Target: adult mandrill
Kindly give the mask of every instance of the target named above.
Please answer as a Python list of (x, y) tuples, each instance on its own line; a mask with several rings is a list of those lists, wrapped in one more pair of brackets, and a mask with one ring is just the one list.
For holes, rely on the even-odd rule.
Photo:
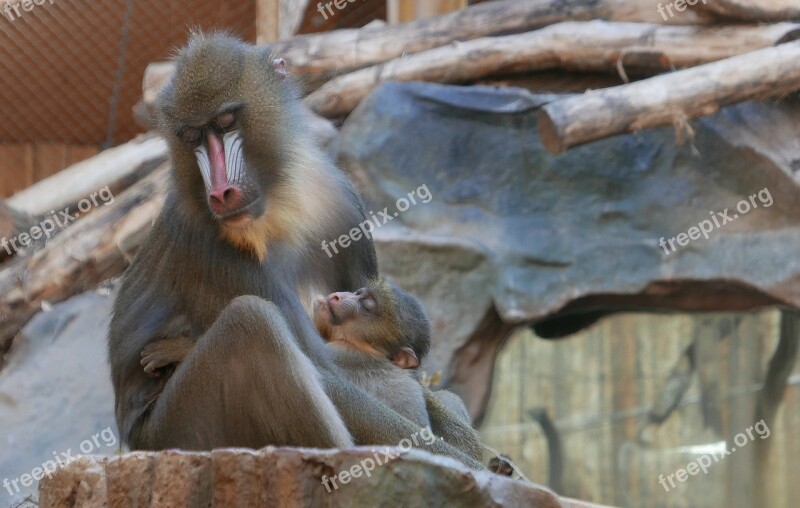
[[(127, 272), (116, 301), (109, 332), (109, 355), (116, 398), (116, 417), (123, 439), (134, 449), (206, 449), (231, 446), (258, 448), (268, 444), (342, 448), (355, 444), (394, 444), (418, 431), (411, 422), (351, 384), (334, 363), (301, 302), (301, 297), (361, 287), (377, 273), (373, 243), (365, 238), (330, 258), (321, 249), (321, 241), (343, 235), (365, 220), (359, 199), (348, 181), (317, 148), (303, 122), (304, 115), (291, 84), (285, 79), (281, 61), (274, 61), (267, 52), (223, 35), (194, 34), (177, 58), (175, 75), (158, 99), (159, 124), (170, 149), (173, 171), (169, 195), (148, 239)], [(175, 323), (188, 322), (193, 348), (171, 375), (151, 376), (140, 365), (140, 352), (152, 341), (175, 335)], [(428, 447), (431, 452), (453, 456), (472, 466), (481, 467), (476, 462), (440, 440)]]

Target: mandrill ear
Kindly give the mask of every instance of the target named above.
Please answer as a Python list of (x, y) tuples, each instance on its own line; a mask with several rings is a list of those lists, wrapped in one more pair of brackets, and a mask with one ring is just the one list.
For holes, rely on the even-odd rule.
[(263, 46), (255, 48), (259, 65), (271, 66), (272, 68), (280, 78), (284, 78), (288, 76), (287, 63), (285, 59), (276, 56), (271, 46)]
[(283, 77), (288, 76), (288, 72), (286, 68), (286, 61), (282, 58), (277, 58), (273, 60), (273, 65), (277, 73)]

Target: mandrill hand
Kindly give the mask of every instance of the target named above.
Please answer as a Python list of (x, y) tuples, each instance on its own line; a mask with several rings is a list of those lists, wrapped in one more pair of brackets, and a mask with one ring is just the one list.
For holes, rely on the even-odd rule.
[(178, 337), (159, 340), (152, 342), (144, 347), (141, 353), (141, 364), (148, 375), (158, 378), (161, 374), (160, 369), (167, 366), (180, 363), (188, 354), (194, 345), (193, 341), (186, 337)]

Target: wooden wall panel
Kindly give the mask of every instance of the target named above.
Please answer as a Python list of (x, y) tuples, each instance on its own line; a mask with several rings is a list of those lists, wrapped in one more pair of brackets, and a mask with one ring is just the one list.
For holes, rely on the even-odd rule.
[(70, 165), (84, 160), (98, 153), (98, 147), (87, 145), (69, 145), (67, 148), (67, 153), (68, 165)]
[(33, 174), (33, 182), (41, 180), (63, 169), (68, 165), (67, 158), (67, 145), (62, 143), (38, 142), (33, 144), (33, 155), (34, 159)]
[(68, 166), (95, 155), (98, 151), (98, 147), (83, 145), (72, 145), (64, 143), (44, 142), (35, 143), (0, 143), (0, 198), (6, 198), (36, 182), (60, 171)]
[(7, 197), (11, 195), (15, 192), (23, 189), (30, 185), (34, 182), (34, 152), (32, 144), (16, 144), (0, 143), (0, 196)]

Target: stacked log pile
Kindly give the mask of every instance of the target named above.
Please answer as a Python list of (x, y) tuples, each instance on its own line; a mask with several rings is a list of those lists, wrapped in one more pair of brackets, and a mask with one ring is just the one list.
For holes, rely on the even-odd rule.
[[(591, 141), (636, 130), (674, 124), (679, 133), (691, 130), (688, 120), (715, 112), (722, 106), (755, 98), (780, 97), (800, 88), (800, 24), (800, 11), (779, 0), (709, 0), (662, 13), (648, 0), (496, 0), (443, 16), (399, 25), (380, 25), (293, 37), (273, 44), (273, 52), (289, 61), (290, 71), (306, 86), (306, 103), (315, 114), (337, 121), (346, 116), (378, 85), (389, 80), (468, 84), (488, 79), (513, 81), (547, 71), (588, 75), (607, 74), (620, 85), (567, 96), (542, 108), (539, 131), (546, 148), (555, 153)], [(166, 149), (162, 140), (149, 136), (108, 151), (37, 184), (0, 205), (0, 226), (6, 239), (30, 231), (44, 215), (73, 206), (79, 198), (106, 185), (119, 196), (116, 206), (96, 209), (44, 241), (32, 242), (22, 250), (0, 249), (0, 364), (16, 333), (41, 307), (70, 297), (122, 272), (145, 236), (161, 204), (167, 184)], [(154, 63), (145, 74), (141, 114), (151, 114), (156, 95), (173, 71), (171, 63)], [(538, 80), (536, 92), (564, 92), (559, 81)]]
[[(291, 63), (291, 72), (308, 85), (307, 105), (318, 114), (332, 119), (347, 116), (375, 87), (388, 80), (466, 84), (493, 77), (529, 74), (549, 70), (617, 74), (625, 84), (599, 92), (590, 90), (582, 95), (555, 103), (544, 110), (541, 134), (549, 150), (555, 153), (596, 139), (669, 124), (682, 126), (689, 119), (714, 113), (722, 106), (754, 98), (779, 97), (800, 88), (800, 42), (793, 43), (800, 33), (800, 11), (779, 0), (744, 2), (729, 0), (698, 2), (692, 7), (682, 0), (682, 10), (652, 6), (652, 2), (582, 1), (565, 3), (554, 0), (505, 1), (488, 2), (447, 16), (400, 25), (373, 27), (302, 36), (275, 43), (273, 51)], [(172, 71), (171, 65), (155, 64), (145, 80), (145, 101), (151, 108), (158, 89)], [(652, 23), (657, 11), (668, 24)], [(545, 88), (536, 91), (558, 92), (557, 86)], [(631, 78), (648, 78), (631, 84)]]

